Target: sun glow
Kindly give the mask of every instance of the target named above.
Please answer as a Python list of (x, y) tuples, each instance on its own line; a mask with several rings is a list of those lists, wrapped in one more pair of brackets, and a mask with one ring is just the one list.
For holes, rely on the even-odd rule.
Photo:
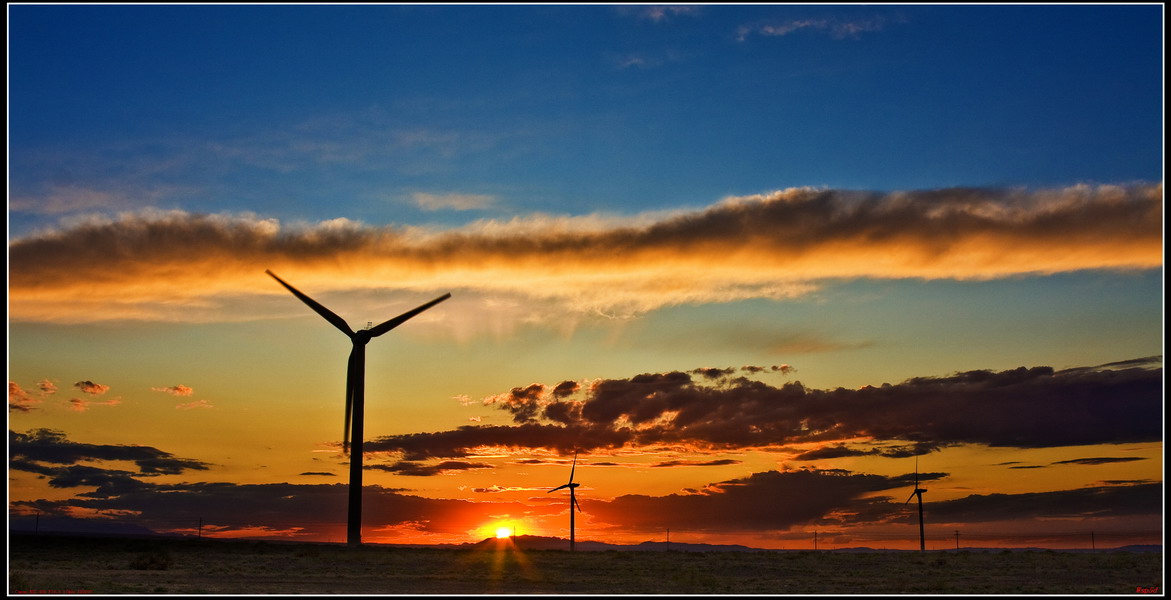
[(495, 531), (495, 537), (498, 539), (508, 538), (512, 536), (513, 532), (512, 528), (504, 526), (500, 526)]

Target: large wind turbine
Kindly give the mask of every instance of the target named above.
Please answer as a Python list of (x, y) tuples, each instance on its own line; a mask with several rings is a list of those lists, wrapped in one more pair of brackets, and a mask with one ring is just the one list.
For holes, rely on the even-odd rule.
[(923, 503), (922, 496), (927, 490), (919, 487), (918, 464), (918, 460), (916, 456), (915, 477), (915, 485), (914, 490), (910, 496), (904, 504), (909, 503), (912, 498), (918, 498), (918, 514), (919, 520), (920, 548), (921, 552), (925, 550), (924, 519), (923, 521)]
[[(384, 334), (413, 317), (450, 297), (449, 293), (378, 325), (357, 331), (352, 330), (342, 318), (299, 291), (267, 269), (268, 274), (303, 302), (350, 338), (354, 347), (349, 356), (347, 372), (345, 409), (345, 425), (343, 437), (343, 451), (350, 454), (350, 469), (347, 538), (348, 545), (361, 545), (361, 506), (364, 405), (365, 347), (370, 340)], [(353, 452), (349, 449), (352, 440)]]
[(577, 452), (575, 451), (573, 463), (568, 483), (567, 483), (548, 491), (547, 494), (561, 489), (568, 488), (570, 492), (570, 496), (571, 500), (570, 505), (570, 550), (575, 551), (575, 541), (574, 532), (575, 520), (574, 508), (576, 507), (579, 512), (582, 510), (575, 497), (575, 488), (581, 484), (573, 482), (573, 478), (576, 464)]

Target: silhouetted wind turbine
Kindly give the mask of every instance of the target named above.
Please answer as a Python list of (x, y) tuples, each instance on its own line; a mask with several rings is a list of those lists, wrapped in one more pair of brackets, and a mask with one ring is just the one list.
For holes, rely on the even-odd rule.
[(575, 551), (575, 538), (574, 534), (575, 520), (574, 508), (576, 507), (579, 512), (582, 510), (575, 497), (575, 488), (581, 484), (572, 482), (576, 465), (577, 451), (575, 451), (569, 482), (546, 492), (550, 493), (561, 489), (568, 488), (570, 492), (570, 550)]
[(915, 485), (914, 490), (909, 498), (904, 504), (909, 503), (912, 498), (918, 498), (918, 511), (920, 539), (920, 548), (921, 552), (925, 550), (925, 543), (922, 494), (928, 490), (919, 487), (918, 464), (918, 460), (916, 456), (915, 477)]
[[(303, 302), (350, 338), (353, 345), (348, 362), (346, 387), (345, 420), (343, 439), (343, 452), (351, 454), (347, 533), (347, 544), (352, 545), (361, 545), (361, 509), (364, 401), (365, 347), (370, 340), (386, 333), (413, 317), (450, 297), (449, 293), (378, 325), (355, 331), (339, 316), (299, 291), (267, 269), (268, 274)], [(353, 452), (348, 451), (352, 438)]]

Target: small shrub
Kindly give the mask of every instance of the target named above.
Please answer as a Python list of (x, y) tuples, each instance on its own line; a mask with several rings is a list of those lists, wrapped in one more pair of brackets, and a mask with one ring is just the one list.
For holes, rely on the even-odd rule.
[(169, 553), (161, 549), (157, 549), (141, 553), (135, 557), (130, 561), (129, 568), (139, 570), (168, 570), (173, 564), (173, 559)]

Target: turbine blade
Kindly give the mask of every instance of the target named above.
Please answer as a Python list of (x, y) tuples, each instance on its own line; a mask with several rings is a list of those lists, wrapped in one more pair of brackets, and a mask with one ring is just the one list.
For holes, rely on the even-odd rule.
[(379, 336), (391, 330), (411, 318), (439, 303), (451, 297), (450, 292), (444, 295), (414, 309), (369, 329), (368, 332), (371, 338)]
[(353, 409), (354, 390), (355, 378), (355, 349), (351, 351), (348, 361), (346, 387), (343, 445), (343, 454), (349, 455), (349, 439), (351, 428)]
[(552, 493), (550, 492), (555, 491), (569, 487), (569, 484), (564, 484), (560, 486), (559, 486), (548, 491), (547, 493)]
[(917, 492), (912, 492), (912, 493), (905, 503), (904, 504), (910, 503), (908, 502), (915, 497), (916, 493)]
[(576, 464), (577, 452), (575, 449), (575, 455), (573, 461), (573, 463), (571, 469), (571, 473), (569, 479), (569, 483), (573, 482), (574, 473)]
[(267, 273), (312, 309), (348, 336), (352, 337), (355, 333), (342, 318), (298, 290), (277, 276), (269, 270), (266, 270)]
[(577, 501), (575, 496), (571, 490), (571, 500), (573, 505), (577, 508), (578, 512), (583, 512), (581, 508), (579, 503)]

